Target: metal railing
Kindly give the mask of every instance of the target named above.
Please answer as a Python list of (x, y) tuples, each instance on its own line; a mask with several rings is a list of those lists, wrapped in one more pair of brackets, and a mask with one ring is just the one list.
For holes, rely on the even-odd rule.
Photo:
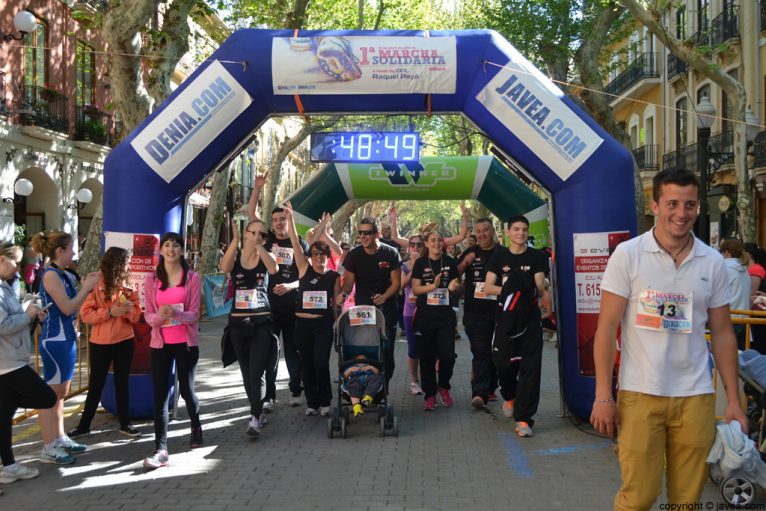
[(667, 65), (667, 76), (669, 80), (679, 75), (683, 74), (687, 72), (687, 65), (684, 61), (672, 54), (668, 54)]
[(649, 144), (641, 146), (633, 150), (634, 157), (640, 170), (659, 170), (657, 155), (658, 155), (658, 145)]
[(8, 115), (9, 111), (6, 92), (5, 76), (4, 72), (0, 71), (0, 115)]
[(643, 79), (648, 78), (655, 78), (659, 77), (657, 62), (657, 53), (643, 53), (637, 58), (622, 72), (612, 81), (606, 86), (605, 91), (611, 94), (620, 94)]
[(759, 132), (754, 141), (753, 147), (754, 157), (754, 167), (759, 168), (766, 167), (766, 130)]
[(693, 34), (692, 40), (696, 46), (710, 46), (711, 42), (711, 31), (710, 26), (706, 24), (707, 25), (702, 26), (698, 31)]
[(711, 45), (716, 46), (729, 40), (739, 37), (738, 28), (738, 5), (734, 2), (729, 2), (726, 6), (723, 12), (713, 19), (711, 27)]
[(720, 153), (725, 152), (733, 152), (734, 148), (734, 133), (732, 127), (728, 127), (725, 131), (722, 132), (710, 137), (709, 142), (709, 147), (711, 151)]
[(74, 140), (81, 140), (90, 141), (102, 145), (110, 145), (112, 140), (112, 116), (93, 105), (77, 105), (75, 120), (75, 129)]
[(697, 144), (693, 143), (682, 147), (675, 151), (670, 152), (663, 155), (663, 169), (668, 169), (672, 168), (677, 169), (685, 169), (697, 173)]
[(762, 31), (766, 30), (766, 2), (762, 1), (760, 3), (760, 27), (761, 31)]
[(20, 124), (28, 126), (37, 126), (65, 133), (69, 132), (68, 103), (68, 98), (59, 92), (48, 88), (31, 85), (24, 85), (19, 103), (14, 109), (19, 112), (18, 116)]

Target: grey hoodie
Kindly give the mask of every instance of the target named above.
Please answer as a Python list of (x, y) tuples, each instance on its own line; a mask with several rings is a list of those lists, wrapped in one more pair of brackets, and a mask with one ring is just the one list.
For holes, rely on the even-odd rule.
[(747, 310), (751, 309), (750, 298), (751, 281), (746, 269), (737, 258), (724, 258), (729, 292), (730, 309)]
[(23, 309), (17, 296), (6, 282), (0, 280), (0, 374), (28, 365), (31, 352), (31, 338), (29, 328), (31, 318)]

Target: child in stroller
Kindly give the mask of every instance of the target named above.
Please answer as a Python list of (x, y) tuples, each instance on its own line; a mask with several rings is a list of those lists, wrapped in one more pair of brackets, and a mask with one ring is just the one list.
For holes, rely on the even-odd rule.
[[(380, 427), (380, 435), (385, 436), (387, 432), (398, 436), (398, 419), (395, 415), (394, 408), (387, 400), (388, 388), (383, 360), (383, 352), (384, 342), (385, 320), (383, 312), (373, 306), (355, 306), (344, 312), (337, 319), (334, 330), (334, 342), (338, 358), (338, 384), (337, 403), (328, 422), (327, 433), (331, 439), (337, 431), (345, 439), (352, 408), (356, 417), (363, 408), (377, 406), (377, 417)], [(378, 380), (377, 386), (370, 380)]]
[(365, 356), (360, 354), (358, 355), (348, 364), (343, 372), (343, 377), (345, 381), (345, 387), (348, 392), (353, 409), (353, 413), (355, 417), (364, 413), (363, 406), (369, 406), (373, 404), (374, 400), (374, 396), (382, 387), (382, 382), (379, 369), (368, 361)]

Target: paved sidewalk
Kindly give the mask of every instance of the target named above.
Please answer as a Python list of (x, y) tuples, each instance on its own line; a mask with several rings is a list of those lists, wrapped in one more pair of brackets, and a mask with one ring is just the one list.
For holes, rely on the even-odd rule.
[[(454, 408), (424, 413), (421, 396), (410, 396), (406, 368), (406, 346), (401, 339), (396, 346), (397, 369), (392, 382), (393, 400), (400, 422), (400, 437), (380, 437), (374, 415), (351, 420), (348, 439), (326, 438), (326, 418), (304, 416), (304, 407), (288, 408), (286, 382), (279, 381), (277, 410), (269, 416), (260, 439), (253, 441), (245, 436), (248, 409), (237, 365), (222, 370), (219, 359), (219, 338), (226, 318), (202, 321), (201, 358), (197, 381), (206, 446), (195, 450), (188, 449), (189, 424), (182, 401), (179, 420), (170, 422), (171, 466), (151, 472), (142, 469), (142, 459), (153, 451), (152, 420), (135, 422), (146, 435), (132, 441), (116, 433), (117, 421), (107, 413), (99, 413), (92, 426), (95, 433), (84, 439), (90, 449), (67, 468), (37, 463), (40, 446), (35, 418), (14, 429), (15, 451), (19, 459), (40, 468), (40, 478), (5, 485), (5, 496), (0, 497), (0, 509), (69, 510), (244, 510), (362, 509), (373, 510), (492, 510), (609, 509), (620, 482), (618, 464), (607, 440), (580, 430), (570, 419), (560, 417), (556, 350), (552, 343), (545, 344), (542, 395), (533, 438), (519, 439), (513, 432), (513, 422), (501, 415), (501, 402), (491, 403), (487, 411), (474, 411), (470, 406), (470, 352), (464, 336), (457, 344), (458, 357), (453, 380)], [(66, 421), (67, 430), (76, 424), (81, 396), (66, 405), (73, 414)], [(703, 501), (723, 502), (712, 482), (707, 486)], [(279, 377), (287, 375), (282, 364)]]

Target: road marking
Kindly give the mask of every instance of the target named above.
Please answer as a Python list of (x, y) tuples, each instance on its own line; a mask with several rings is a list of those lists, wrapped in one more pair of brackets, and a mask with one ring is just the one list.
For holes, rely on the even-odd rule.
[(515, 434), (504, 432), (498, 433), (506, 453), (506, 457), (509, 468), (513, 471), (520, 477), (526, 479), (532, 479), (533, 475), (526, 456), (520, 446)]
[(540, 456), (545, 456), (566, 454), (579, 451), (608, 448), (610, 442), (606, 441), (604, 442), (589, 444), (584, 444), (568, 446), (546, 449), (542, 449), (534, 452), (535, 455)]

